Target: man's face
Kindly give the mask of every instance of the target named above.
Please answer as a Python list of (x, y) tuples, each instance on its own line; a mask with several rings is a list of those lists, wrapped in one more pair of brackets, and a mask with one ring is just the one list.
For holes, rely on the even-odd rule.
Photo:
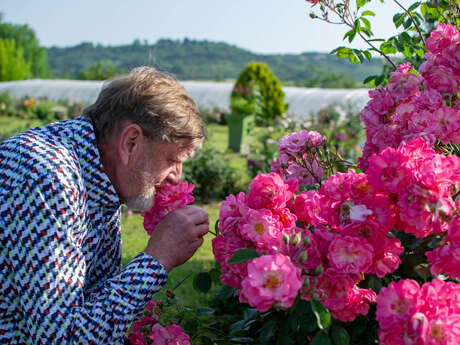
[(149, 210), (153, 205), (156, 187), (167, 183), (176, 184), (180, 182), (183, 162), (192, 154), (192, 149), (184, 149), (184, 142), (171, 143), (163, 141), (158, 142), (145, 142), (144, 158), (131, 170), (127, 180), (131, 191), (130, 195), (126, 197), (124, 201), (128, 208), (144, 211)]

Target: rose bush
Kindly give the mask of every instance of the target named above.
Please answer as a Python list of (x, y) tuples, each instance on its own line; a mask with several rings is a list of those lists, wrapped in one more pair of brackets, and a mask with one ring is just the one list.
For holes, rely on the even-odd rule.
[(333, 172), (323, 137), (316, 132), (302, 131), (282, 137), (278, 143), (279, 157), (272, 165), (272, 173), (256, 175), (246, 194), (231, 195), (222, 203), (219, 224), (220, 235), (213, 240), (214, 255), (222, 270), (221, 282), (235, 288), (240, 301), (258, 309), (265, 324), (271, 320), (291, 320), (307, 300), (318, 319), (309, 332), (300, 332), (300, 319), (286, 329), (279, 325), (272, 328), (268, 337), (262, 328), (247, 332), (260, 335), (251, 341), (263, 343), (301, 343), (301, 339), (309, 339), (314, 343), (332, 343), (328, 334), (347, 334), (345, 342), (333, 341), (339, 344), (348, 342), (358, 321), (364, 318), (371, 338), (365, 343), (372, 343), (378, 338), (381, 344), (456, 344), (458, 333), (456, 321), (460, 316), (457, 284), (448, 280), (459, 276), (460, 202), (460, 159), (459, 155), (460, 112), (459, 89), (460, 73), (458, 61), (450, 57), (457, 53), (460, 42), (457, 27), (441, 23), (427, 40), (428, 53), (418, 73), (408, 64), (401, 64), (391, 75), (387, 87), (370, 91), (371, 100), (361, 113), (367, 136), (363, 157), (359, 161), (362, 171), (350, 169), (346, 172)]

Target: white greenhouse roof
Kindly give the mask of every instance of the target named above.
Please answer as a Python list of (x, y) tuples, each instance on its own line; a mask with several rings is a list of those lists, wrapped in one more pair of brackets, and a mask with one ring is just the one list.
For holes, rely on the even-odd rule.
[[(22, 81), (0, 82), (0, 92), (9, 91), (12, 97), (19, 98), (26, 96), (37, 98), (47, 98), (53, 100), (61, 100), (65, 99), (71, 102), (75, 102), (89, 104), (95, 101), (103, 83), (102, 81), (60, 80), (35, 79)], [(369, 98), (367, 89), (331, 89), (288, 87), (283, 87), (285, 94), (285, 102), (290, 104), (287, 112), (293, 116), (301, 118), (317, 112), (323, 107), (332, 104), (342, 104), (350, 102), (359, 109), (365, 105)], [(182, 81), (180, 83), (185, 87), (191, 96), (198, 105), (204, 107), (216, 106), (228, 110), (230, 94), (234, 84), (228, 82)]]

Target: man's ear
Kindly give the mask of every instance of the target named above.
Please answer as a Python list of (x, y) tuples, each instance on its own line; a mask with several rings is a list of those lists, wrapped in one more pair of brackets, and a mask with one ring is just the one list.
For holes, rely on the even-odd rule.
[(142, 128), (139, 125), (131, 123), (123, 127), (120, 132), (118, 139), (118, 147), (119, 157), (123, 165), (128, 166), (134, 162), (141, 157), (144, 149), (144, 145), (145, 137), (143, 134)]

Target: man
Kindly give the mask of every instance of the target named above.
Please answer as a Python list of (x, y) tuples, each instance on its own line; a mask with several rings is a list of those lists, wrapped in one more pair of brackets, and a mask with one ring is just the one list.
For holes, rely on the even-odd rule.
[(198, 109), (183, 87), (166, 75), (148, 67), (142, 67), (105, 85), (95, 103), (87, 108), (80, 117), (29, 130), (0, 143), (0, 344), (121, 344), (128, 327), (167, 280), (167, 272), (189, 259), (201, 244), (208, 229), (208, 214), (194, 205), (180, 208), (169, 214), (157, 226), (144, 251), (139, 254), (121, 270), (120, 207), (122, 203), (139, 210), (147, 210), (152, 207), (155, 187), (165, 183), (179, 183), (183, 162), (203, 142), (203, 125)]

